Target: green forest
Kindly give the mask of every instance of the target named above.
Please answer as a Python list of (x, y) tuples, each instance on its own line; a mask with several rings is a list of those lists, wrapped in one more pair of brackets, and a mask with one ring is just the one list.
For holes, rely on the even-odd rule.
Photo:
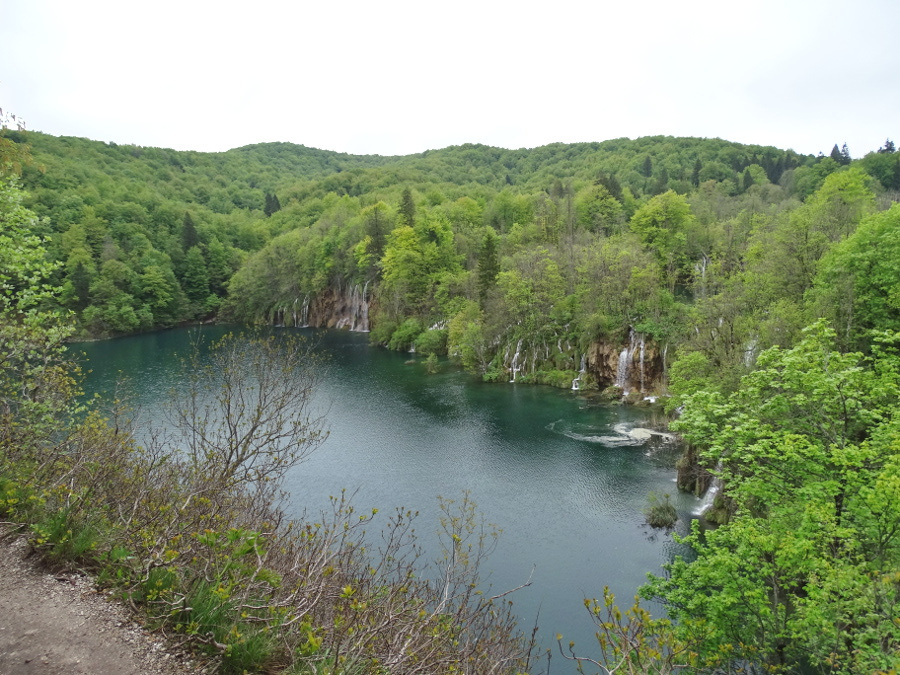
[[(900, 382), (900, 156), (891, 140), (855, 160), (846, 146), (818, 156), (715, 139), (650, 137), (510, 150), (470, 144), (397, 157), (347, 155), (285, 143), (265, 143), (218, 153), (184, 152), (6, 130), (0, 136), (0, 284), (3, 334), (0, 498), (8, 514), (30, 493), (68, 516), (72, 501), (47, 497), (72, 470), (62, 452), (50, 484), (28, 485), (17, 466), (36, 461), (60, 436), (51, 418), (70, 429), (75, 416), (63, 394), (73, 388), (61, 357), (66, 339), (110, 337), (214, 319), (245, 324), (342, 327), (369, 331), (372, 343), (436, 360), (444, 356), (484, 381), (548, 384), (635, 403), (659, 396), (686, 448), (677, 470), (679, 487), (700, 494), (714, 482), (721, 487), (705, 530), (698, 523), (688, 539), (696, 558), (676, 561), (643, 588), (643, 597), (663, 602), (671, 620), (653, 620), (639, 605), (624, 615), (607, 598), (586, 603), (598, 625), (598, 644), (590, 660), (563, 649), (563, 654), (598, 672), (728, 672), (893, 673), (900, 669)], [(515, 658), (511, 628), (479, 628), (497, 639), (478, 644), (458, 663), (449, 655), (457, 628), (429, 614), (429, 630), (442, 634), (440, 667), (400, 665), (366, 642), (353, 657), (362, 670), (296, 670), (291, 672), (523, 672), (533, 664), (526, 648)], [(293, 649), (299, 664), (315, 662), (322, 641), (341, 632), (299, 621)], [(640, 340), (641, 379), (626, 382), (615, 369), (621, 353), (636, 363), (635, 341)], [(225, 535), (206, 546), (222, 553), (255, 542), (254, 535)], [(99, 417), (80, 433), (109, 439)], [(374, 596), (402, 582), (392, 579), (370, 589)], [(196, 514), (195, 527), (209, 529), (208, 514)]]

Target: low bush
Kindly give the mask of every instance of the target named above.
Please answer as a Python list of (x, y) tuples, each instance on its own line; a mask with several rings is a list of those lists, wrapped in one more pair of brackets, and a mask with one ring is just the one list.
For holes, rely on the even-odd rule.
[[(401, 510), (386, 519), (374, 511), (360, 514), (343, 494), (317, 521), (289, 521), (279, 507), (284, 473), (317, 447), (326, 433), (309, 406), (318, 376), (314, 356), (304, 344), (267, 338), (225, 338), (206, 359), (196, 355), (186, 362), (181, 392), (173, 398), (171, 433), (142, 431), (150, 439), (138, 447), (127, 423), (132, 417), (120, 406), (106, 418), (97, 411), (80, 413), (80, 422), (61, 417), (54, 433), (31, 438), (32, 442), (0, 443), (0, 508), (6, 517), (30, 524), (32, 544), (55, 561), (94, 570), (100, 580), (113, 587), (160, 632), (187, 642), (214, 660), (220, 673), (286, 671), (300, 673), (512, 673), (526, 668), (533, 640), (518, 631), (509, 601), (480, 589), (479, 567), (494, 545), (496, 533), (480, 519), (470, 498), (442, 501), (444, 516), (440, 528), (445, 560), (439, 569), (426, 564), (413, 531), (415, 515)], [(366, 530), (379, 520), (379, 541), (375, 546)]]
[(674, 505), (670, 501), (670, 497), (667, 493), (663, 495), (665, 501), (661, 501), (655, 493), (651, 493), (648, 499), (649, 503), (644, 513), (648, 524), (655, 528), (670, 528), (674, 526), (677, 521), (677, 512)]

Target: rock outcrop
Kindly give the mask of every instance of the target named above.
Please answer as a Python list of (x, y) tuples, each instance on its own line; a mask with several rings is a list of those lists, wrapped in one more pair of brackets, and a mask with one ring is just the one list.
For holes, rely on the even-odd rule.
[(601, 390), (616, 385), (625, 393), (635, 393), (644, 394), (659, 393), (665, 386), (665, 355), (655, 342), (632, 330), (625, 345), (603, 341), (598, 341), (591, 344), (587, 354), (587, 369), (593, 376)]
[(357, 284), (347, 288), (329, 288), (314, 297), (297, 298), (290, 306), (278, 308), (272, 312), (272, 324), (291, 327), (308, 327), (345, 329), (357, 332), (368, 332), (370, 328), (370, 311), (373, 303), (368, 291), (368, 284), (362, 285)]

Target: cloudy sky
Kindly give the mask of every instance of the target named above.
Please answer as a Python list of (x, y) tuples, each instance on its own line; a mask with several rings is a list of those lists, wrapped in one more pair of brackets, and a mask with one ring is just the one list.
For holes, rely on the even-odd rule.
[(593, 0), (541, 2), (496, 0), (415, 1), (203, 0), (0, 0), (0, 108), (24, 118), (29, 129), (121, 143), (215, 152), (263, 141), (287, 141), (325, 149), (362, 154), (405, 154), (470, 142), (513, 148), (651, 135), (716, 137), (817, 153), (846, 142), (854, 158), (880, 146), (888, 136), (900, 142), (900, 47), (897, 40), (900, 0)]

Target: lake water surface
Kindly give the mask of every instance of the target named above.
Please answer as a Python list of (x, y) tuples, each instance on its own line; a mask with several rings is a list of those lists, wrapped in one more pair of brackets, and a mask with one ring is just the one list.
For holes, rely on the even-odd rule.
[[(674, 482), (675, 444), (661, 436), (633, 433), (632, 429), (656, 428), (657, 415), (650, 409), (595, 403), (577, 392), (517, 384), (485, 384), (445, 363), (438, 374), (427, 375), (421, 358), (409, 365), (410, 356), (370, 346), (365, 334), (297, 330), (318, 339), (328, 356), (328, 371), (315, 403), (327, 412), (328, 441), (288, 477), (293, 510), (314, 513), (327, 508), (329, 497), (347, 489), (359, 511), (379, 508), (381, 518), (398, 505), (421, 512), (417, 528), (427, 546), (438, 523), (438, 496), (457, 498), (468, 489), (485, 519), (503, 529), (497, 549), (487, 563), (495, 592), (517, 586), (531, 577), (532, 584), (512, 596), (526, 632), (537, 620), (542, 647), (553, 647), (552, 673), (572, 671), (556, 654), (555, 633), (575, 641), (582, 653), (595, 653), (592, 627), (581, 599), (600, 596), (607, 584), (626, 608), (648, 573), (660, 573), (662, 564), (683, 551), (668, 534), (646, 527), (642, 513), (650, 492), (670, 494), (679, 511), (679, 531), (684, 533), (699, 501), (677, 492)], [(179, 387), (179, 357), (187, 355), (196, 327), (73, 346), (86, 354), (87, 390), (110, 395), (120, 373), (130, 378), (132, 394), (148, 419), (155, 419), (172, 389)], [(199, 329), (208, 341), (227, 332), (221, 326)]]

